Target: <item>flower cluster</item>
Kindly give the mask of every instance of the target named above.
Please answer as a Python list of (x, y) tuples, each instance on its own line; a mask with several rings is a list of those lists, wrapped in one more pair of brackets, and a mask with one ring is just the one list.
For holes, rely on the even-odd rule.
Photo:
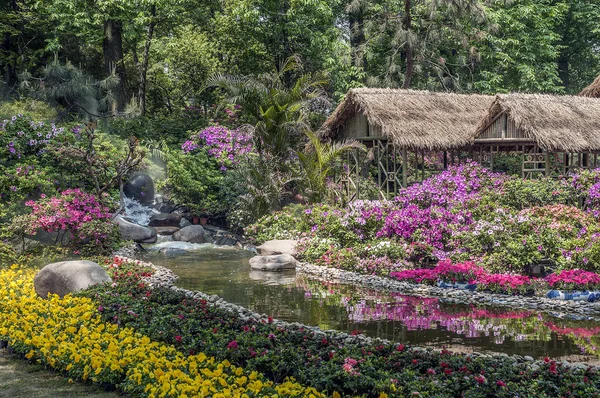
[(60, 137), (65, 132), (64, 128), (53, 125), (47, 126), (42, 122), (36, 123), (26, 116), (20, 115), (12, 116), (11, 120), (4, 120), (0, 125), (0, 153), (9, 158), (14, 158), (19, 159), (25, 156), (34, 155), (38, 155), (42, 153), (46, 145)]
[(572, 270), (564, 270), (556, 274), (549, 275), (546, 279), (546, 281), (550, 287), (554, 289), (571, 290), (600, 290), (600, 275), (595, 273), (577, 269)]
[(317, 397), (322, 395), (312, 388), (306, 388), (291, 380), (276, 384), (255, 371), (251, 371), (232, 365), (228, 360), (218, 361), (202, 353), (186, 355), (177, 350), (174, 346), (154, 341), (130, 328), (104, 322), (97, 314), (98, 304), (87, 298), (66, 296), (63, 300), (54, 295), (47, 301), (36, 296), (32, 283), (34, 272), (15, 267), (0, 272), (0, 340), (7, 340), (15, 350), (30, 359), (63, 372), (74, 378), (113, 385), (132, 395), (150, 397), (166, 396), (179, 397), (206, 396), (294, 396)]
[(96, 220), (108, 220), (111, 216), (109, 209), (101, 204), (96, 196), (84, 192), (79, 189), (69, 189), (61, 192), (60, 196), (48, 198), (43, 194), (39, 201), (27, 201), (25, 205), (32, 208), (32, 223), (30, 226), (30, 232), (34, 233), (38, 227), (47, 232), (54, 232), (62, 230), (68, 230), (75, 232), (79, 230), (83, 224)]
[(200, 147), (205, 147), (208, 153), (219, 161), (223, 169), (236, 164), (240, 161), (240, 157), (252, 150), (252, 136), (246, 132), (238, 129), (232, 130), (222, 126), (211, 126), (196, 134), (182, 145), (182, 149), (184, 153), (190, 153)]
[(43, 193), (38, 201), (27, 201), (25, 205), (32, 208), (32, 213), (22, 217), (21, 222), (25, 224), (25, 232), (32, 235), (36, 234), (38, 229), (48, 232), (59, 232), (57, 239), (62, 240), (68, 232), (68, 242), (80, 253), (82, 244), (95, 253), (100, 253), (104, 251), (110, 251), (119, 240), (118, 228), (110, 221), (112, 216), (108, 208), (101, 203), (95, 195), (89, 194), (77, 189), (69, 189), (64, 191), (58, 196), (48, 198)]

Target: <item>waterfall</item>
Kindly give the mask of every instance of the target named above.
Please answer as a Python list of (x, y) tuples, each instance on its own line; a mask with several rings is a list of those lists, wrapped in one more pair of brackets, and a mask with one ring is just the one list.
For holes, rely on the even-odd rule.
[(147, 226), (149, 224), (151, 215), (159, 213), (156, 210), (146, 206), (135, 200), (124, 196), (125, 212), (124, 216), (133, 222), (139, 225)]

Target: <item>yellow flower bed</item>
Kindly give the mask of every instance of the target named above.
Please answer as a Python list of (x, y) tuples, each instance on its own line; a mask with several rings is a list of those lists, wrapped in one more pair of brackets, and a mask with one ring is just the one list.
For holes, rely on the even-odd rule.
[(26, 354), (27, 358), (46, 364), (57, 370), (66, 372), (69, 376), (101, 383), (115, 384), (124, 391), (138, 396), (159, 397), (187, 397), (210, 396), (214, 398), (224, 397), (287, 396), (319, 397), (324, 396), (312, 388), (302, 386), (292, 380), (287, 380), (281, 384), (275, 384), (256, 372), (249, 372), (226, 361), (219, 363), (203, 354), (186, 356), (170, 345), (155, 342), (129, 328), (119, 328), (113, 324), (103, 323), (96, 313), (96, 306), (92, 300), (67, 296), (63, 299), (54, 296), (47, 300), (37, 297), (33, 287), (33, 277), (36, 272), (13, 265), (10, 269), (0, 270), (0, 340), (8, 340), (15, 349)]

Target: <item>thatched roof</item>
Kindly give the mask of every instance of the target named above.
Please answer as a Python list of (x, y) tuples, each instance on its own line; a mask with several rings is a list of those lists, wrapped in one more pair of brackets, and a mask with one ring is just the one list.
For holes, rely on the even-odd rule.
[(500, 114), (506, 112), (511, 120), (515, 122), (517, 128), (522, 129), (525, 135), (535, 141), (544, 149), (573, 152), (600, 151), (600, 101), (596, 99), (574, 96), (561, 96), (530, 94), (505, 94), (497, 95), (486, 116), (477, 127), (477, 136)]
[(581, 96), (587, 97), (600, 98), (600, 74), (591, 84), (583, 89), (578, 95)]
[(380, 127), (383, 134), (400, 148), (436, 150), (454, 148), (470, 144), (473, 140), (473, 133), (477, 125), (486, 114), (494, 98), (493, 96), (473, 95), (392, 89), (357, 88), (349, 91), (343, 101), (326, 121), (320, 131), (325, 135), (334, 138), (339, 127), (344, 125), (347, 120), (359, 111), (367, 117), (370, 125)]

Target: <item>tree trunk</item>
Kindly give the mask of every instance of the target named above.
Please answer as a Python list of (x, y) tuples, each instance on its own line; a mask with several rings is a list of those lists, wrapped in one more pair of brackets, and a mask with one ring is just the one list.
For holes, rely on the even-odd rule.
[[(12, 38), (11, 33), (5, 32), (4, 39), (0, 48), (5, 62), (3, 73), (4, 77), (4, 87), (2, 91), (2, 95), (7, 98), (11, 96), (14, 92), (18, 82), (14, 62), (14, 58), (11, 54)], [(19, 10), (16, 0), (10, 0), (10, 11), (16, 14)]]
[(142, 57), (142, 63), (140, 69), (140, 77), (139, 98), (140, 110), (141, 116), (145, 116), (146, 112), (146, 97), (147, 77), (147, 73), (149, 61), (149, 53), (152, 40), (153, 36), (154, 29), (156, 24), (156, 5), (151, 5), (151, 21), (148, 28), (147, 36)]
[(413, 48), (410, 39), (411, 30), (412, 26), (411, 9), (411, 0), (405, 0), (404, 7), (404, 12), (403, 27), (406, 32), (407, 36), (405, 47), (406, 66), (404, 82), (402, 88), (406, 89), (410, 88), (412, 78), (414, 69)]
[(104, 22), (104, 28), (103, 51), (106, 75), (109, 76), (114, 72), (119, 78), (119, 83), (115, 95), (115, 101), (112, 106), (112, 111), (113, 115), (124, 111), (127, 101), (126, 77), (123, 59), (122, 30), (122, 25), (120, 21), (109, 19)]
[(362, 52), (363, 51), (362, 47), (365, 43), (364, 22), (364, 17), (361, 5), (361, 9), (349, 12), (348, 14), (350, 29), (350, 40), (351, 50), (352, 64), (359, 67), (361, 66), (366, 70), (366, 62)]

